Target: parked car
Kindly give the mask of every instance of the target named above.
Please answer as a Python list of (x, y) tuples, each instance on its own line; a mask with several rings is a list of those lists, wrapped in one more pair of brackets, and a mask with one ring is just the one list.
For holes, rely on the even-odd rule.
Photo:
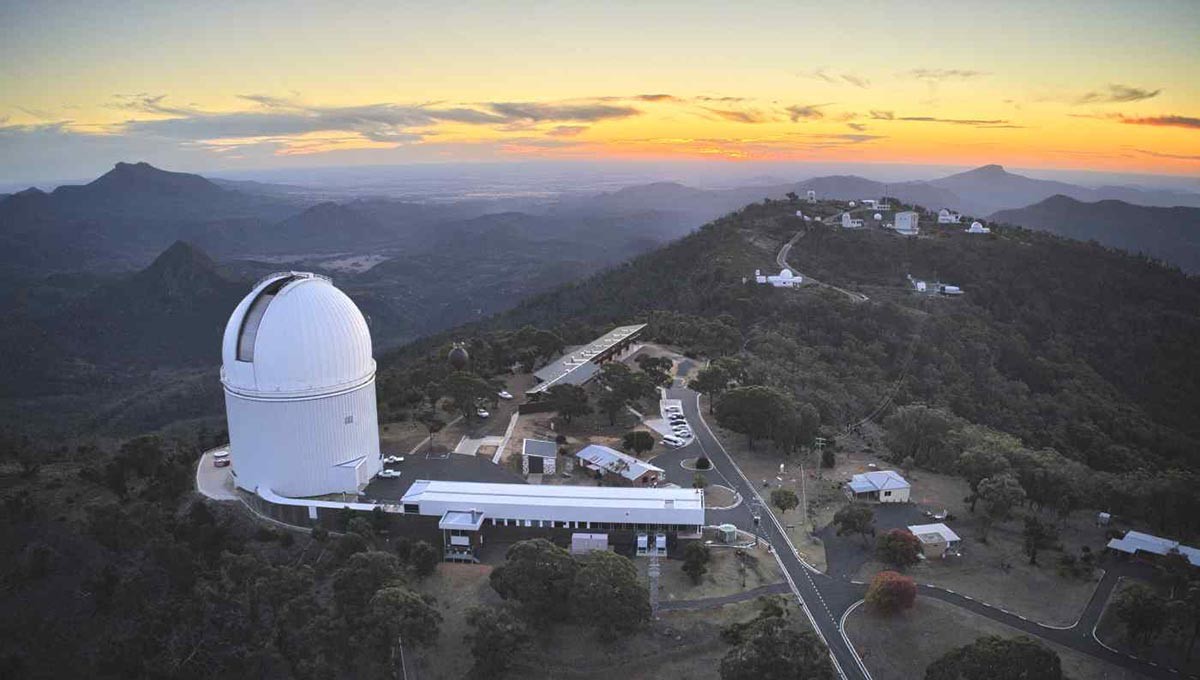
[(213, 454), (213, 461), (214, 467), (221, 468), (231, 466), (231, 461), (229, 451), (221, 451)]
[(481, 407), (477, 409), (476, 413), (479, 418), (485, 419), (490, 417), (490, 413), (484, 408)]
[(385, 468), (379, 472), (379, 477), (386, 478), (397, 478), (402, 475), (401, 471), (390, 469)]
[(383, 458), (384, 464), (396, 464), (404, 462), (405, 458), (402, 456), (391, 455)]
[(513, 395), (506, 390), (501, 390), (498, 394), (499, 398), (506, 400), (510, 400), (514, 398)]
[(681, 439), (674, 436), (668, 435), (662, 437), (662, 442), (666, 445), (673, 448), (678, 448), (684, 445), (685, 442)]

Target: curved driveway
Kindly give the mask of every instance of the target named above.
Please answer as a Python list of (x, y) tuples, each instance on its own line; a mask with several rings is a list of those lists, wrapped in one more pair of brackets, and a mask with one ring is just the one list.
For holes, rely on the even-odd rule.
[[(772, 547), (792, 589), (814, 628), (827, 644), (836, 667), (843, 678), (870, 680), (870, 674), (843, 633), (840, 623), (842, 616), (865, 595), (865, 584), (853, 582), (843, 574), (833, 578), (809, 566), (798, 556), (783, 529), (767, 509), (757, 489), (743, 474), (705, 421), (698, 394), (678, 383), (667, 391), (667, 398), (679, 399), (696, 438), (687, 446), (656, 457), (653, 462), (666, 470), (668, 479), (684, 486), (690, 485), (693, 473), (679, 467), (678, 460), (706, 455), (713, 464), (712, 474), (717, 474), (744, 498), (744, 502), (733, 509), (708, 511), (709, 524), (732, 523), (747, 531), (753, 531), (755, 514), (761, 517), (760, 534)], [(1117, 563), (1111, 565), (1075, 625), (1068, 628), (1052, 628), (948, 590), (926, 585), (920, 585), (921, 595), (945, 601), (1028, 634), (1154, 678), (1179, 678), (1187, 676), (1105, 648), (1093, 636), (1094, 628), (1119, 577), (1140, 569), (1137, 565)]]

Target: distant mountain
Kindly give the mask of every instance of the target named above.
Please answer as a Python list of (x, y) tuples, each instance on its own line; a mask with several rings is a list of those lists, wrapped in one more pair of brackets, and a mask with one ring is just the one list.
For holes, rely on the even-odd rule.
[(250, 247), (263, 252), (345, 252), (390, 240), (390, 234), (372, 217), (343, 204), (331, 202), (324, 202), (313, 206), (272, 226), (259, 230)]
[(164, 171), (145, 163), (118, 163), (112, 170), (86, 185), (63, 185), (48, 193), (32, 188), (0, 200), (0, 244), (13, 246), (0, 251), (0, 268), (30, 271), (49, 269), (111, 268), (143, 264), (176, 240), (203, 235), (210, 225), (236, 220), (253, 223), (276, 222), (301, 209), (295, 202), (225, 189), (197, 175)]
[(1182, 207), (1165, 208), (1134, 205), (1119, 200), (1106, 200), (1088, 203), (1062, 195), (1055, 196), (1021, 209), (999, 211), (990, 217), (995, 221), (1015, 224), (1079, 240), (1093, 240), (1104, 245), (1135, 253), (1141, 253), (1177, 266), (1190, 273), (1200, 273), (1200, 208)]
[(1082, 201), (1096, 201), (1115, 199), (1150, 206), (1200, 206), (1200, 194), (1157, 190), (1145, 190), (1132, 187), (1110, 186), (1091, 188), (1056, 181), (1035, 179), (1008, 172), (1002, 166), (993, 164), (928, 182), (932, 186), (953, 192), (959, 199), (957, 203), (947, 203), (946, 206), (965, 211), (973, 215), (987, 215), (999, 210), (1029, 205), (1056, 195), (1063, 195)]

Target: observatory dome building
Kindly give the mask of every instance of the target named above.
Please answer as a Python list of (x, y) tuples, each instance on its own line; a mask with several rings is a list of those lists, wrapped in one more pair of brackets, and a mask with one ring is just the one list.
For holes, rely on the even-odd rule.
[(375, 390), (375, 366), (369, 329), (358, 307), (326, 278), (312, 273), (284, 272), (264, 277), (238, 305), (227, 324), (223, 338), (221, 379), (224, 387), (234, 483), (252, 493), (262, 488), (286, 497), (308, 497), (342, 492), (358, 493), (381, 469)]

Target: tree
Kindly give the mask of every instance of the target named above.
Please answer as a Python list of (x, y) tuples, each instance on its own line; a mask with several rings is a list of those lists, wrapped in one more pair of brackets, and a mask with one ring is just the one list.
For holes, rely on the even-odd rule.
[(711, 365), (697, 372), (697, 375), (688, 381), (688, 386), (693, 390), (709, 397), (710, 414), (712, 413), (716, 399), (729, 387), (731, 379), (725, 368), (719, 365)]
[(599, 400), (599, 406), (609, 416), (610, 424), (615, 424), (616, 415), (630, 403), (653, 397), (656, 393), (656, 386), (651, 378), (644, 373), (635, 373), (624, 364), (617, 362), (607, 362), (601, 369), (598, 381), (605, 390)]
[(704, 456), (700, 456), (696, 461), (695, 465), (698, 470), (706, 470), (711, 469), (712, 465), (710, 460)]
[(1008, 460), (998, 452), (984, 449), (972, 449), (963, 453), (957, 464), (958, 470), (967, 482), (971, 491), (970, 500), (970, 511), (974, 513), (979, 497), (979, 485), (983, 480), (996, 475), (1009, 469)]
[(334, 602), (339, 612), (348, 620), (353, 620), (364, 613), (371, 599), (379, 589), (391, 584), (402, 584), (403, 574), (401, 565), (397, 557), (390, 553), (378, 551), (366, 551), (351, 555), (347, 563), (332, 575), (332, 585)]
[(873, 532), (874, 513), (871, 507), (862, 503), (851, 503), (838, 510), (833, 519), (838, 528), (837, 531), (838, 535), (855, 534), (861, 535), (865, 546), (866, 543), (866, 535)]
[(777, 508), (785, 515), (787, 511), (797, 507), (800, 501), (795, 492), (789, 489), (781, 488), (776, 488), (771, 491), (770, 498), (771, 504)]
[(1200, 636), (1200, 579), (1190, 582), (1186, 588), (1181, 589), (1168, 604), (1168, 609), (1172, 617), (1188, 637), (1188, 643), (1185, 655), (1185, 666), (1190, 661), (1197, 636)]
[(707, 488), (708, 482), (704, 475), (698, 472), (694, 474), (692, 486), (697, 489), (702, 489)]
[(450, 399), (454, 407), (458, 409), (468, 419), (474, 417), (480, 401), (490, 401), (494, 402), (496, 393), (490, 383), (475, 374), (463, 371), (456, 371), (446, 378), (439, 390)]
[(632, 451), (636, 454), (640, 454), (648, 451), (652, 449), (655, 443), (654, 439), (650, 432), (643, 430), (634, 430), (626, 433), (623, 437), (622, 444), (622, 448), (628, 451)]
[(987, 636), (976, 639), (973, 643), (951, 650), (930, 664), (924, 676), (925, 680), (1064, 680), (1060, 659), (1056, 653), (1026, 636), (1020, 636), (1008, 639), (997, 636)]
[(570, 611), (570, 596), (578, 564), (567, 551), (547, 540), (538, 538), (519, 542), (511, 546), (506, 555), (506, 562), (493, 570), (490, 576), (491, 587), (504, 599), (511, 599), (519, 603), (532, 620), (546, 623), (565, 619)]
[(524, 622), (508, 608), (479, 606), (467, 610), (466, 621), (472, 630), (463, 637), (470, 646), (473, 662), (470, 674), (474, 678), (489, 679), (503, 677), (531, 644), (532, 637)]
[(418, 421), (422, 423), (428, 431), (429, 443), (429, 449), (432, 450), (434, 436), (446, 426), (446, 422), (442, 418), (438, 417), (435, 410), (431, 409), (418, 416)]
[(685, 546), (683, 554), (683, 570), (692, 580), (694, 584), (699, 584), (703, 576), (707, 571), (707, 565), (711, 559), (710, 550), (707, 545), (699, 541), (691, 541)]
[(547, 398), (553, 405), (558, 414), (566, 423), (570, 423), (574, 417), (586, 416), (592, 412), (587, 391), (580, 385), (561, 384), (553, 386), (546, 391)]
[(581, 558), (572, 589), (574, 611), (579, 620), (594, 627), (602, 640), (613, 640), (617, 635), (630, 633), (650, 618), (649, 592), (638, 576), (637, 569), (628, 558), (609, 551), (597, 550)]
[(922, 550), (920, 539), (911, 532), (905, 529), (892, 529), (879, 536), (876, 541), (876, 555), (880, 561), (901, 568), (915, 564), (919, 561)]
[(868, 588), (865, 598), (867, 603), (882, 613), (894, 613), (904, 609), (911, 608), (915, 602), (917, 591), (916, 583), (913, 579), (893, 571), (882, 571), (876, 574)]
[(1166, 600), (1155, 592), (1152, 588), (1141, 583), (1134, 582), (1121, 591), (1113, 601), (1113, 611), (1116, 616), (1125, 626), (1130, 640), (1137, 645), (1145, 646), (1153, 642), (1165, 625), (1167, 611)]
[(823, 448), (821, 455), (821, 467), (828, 469), (836, 467), (836, 454), (832, 448)]
[(723, 394), (717, 402), (715, 412), (718, 423), (730, 430), (747, 435), (748, 447), (753, 448), (753, 443), (756, 438), (770, 438), (775, 431), (776, 423), (783, 419), (791, 417), (796, 408), (792, 399), (787, 395), (774, 388), (762, 386), (736, 387)]
[(962, 424), (962, 420), (943, 410), (919, 406), (905, 406), (899, 408), (884, 420), (884, 441), (896, 461), (910, 456), (918, 466), (928, 469), (944, 471), (953, 466), (956, 453), (947, 436)]
[(1029, 565), (1036, 565), (1038, 550), (1051, 548), (1058, 539), (1058, 527), (1043, 522), (1037, 517), (1033, 515), (1027, 515), (1024, 519), (1024, 551), (1029, 557)]
[(423, 579), (433, 574), (441, 560), (438, 550), (425, 540), (418, 540), (410, 546), (407, 559), (408, 564), (418, 578)]
[(1190, 560), (1180, 552), (1177, 548), (1173, 548), (1160, 558), (1156, 564), (1157, 569), (1169, 587), (1169, 598), (1174, 599), (1178, 593), (1187, 586), (1193, 569)]
[(674, 365), (672, 360), (666, 357), (656, 357), (645, 355), (639, 355), (635, 361), (650, 382), (657, 386), (667, 386), (671, 384), (672, 380), (670, 372)]
[(617, 415), (621, 413), (628, 403), (627, 399), (620, 393), (616, 391), (604, 391), (598, 399), (598, 405), (601, 411), (608, 416), (610, 425), (615, 425)]
[(1010, 473), (1002, 473), (980, 481), (978, 495), (984, 506), (980, 524), (981, 531), (980, 540), (986, 542), (988, 529), (995, 523), (1004, 521), (1008, 519), (1016, 505), (1025, 500), (1025, 494), (1018, 481)]
[(785, 618), (772, 616), (755, 621), (748, 629), (742, 632), (742, 641), (727, 652), (720, 662), (720, 676), (722, 680), (833, 680), (836, 676), (826, 647), (814, 633), (808, 631), (797, 632)]
[(437, 639), (442, 618), (430, 599), (402, 585), (390, 585), (379, 589), (369, 600), (366, 629), (376, 631), (383, 640), (421, 647), (433, 644)]

